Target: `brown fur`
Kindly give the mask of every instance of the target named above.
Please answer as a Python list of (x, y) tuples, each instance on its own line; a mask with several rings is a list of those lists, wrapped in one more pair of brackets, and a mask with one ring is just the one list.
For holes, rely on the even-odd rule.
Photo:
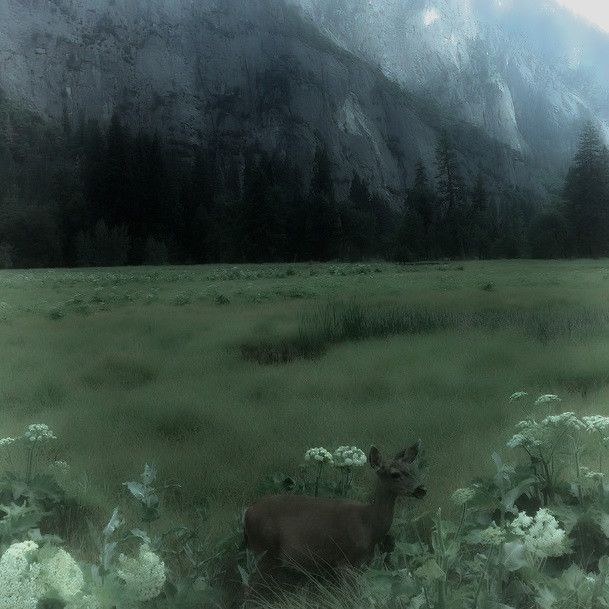
[(371, 448), (369, 462), (378, 475), (377, 489), (370, 503), (362, 503), (353, 501), (286, 495), (264, 497), (246, 511), (244, 525), (247, 547), (259, 555), (264, 555), (262, 569), (287, 563), (309, 570), (323, 568), (358, 567), (372, 558), (375, 546), (384, 540), (392, 524), (396, 500), (399, 495), (423, 496), (424, 490), (419, 483), (417, 457), (420, 445), (416, 445), (407, 450), (401, 451), (391, 463), (384, 465), (376, 448)]

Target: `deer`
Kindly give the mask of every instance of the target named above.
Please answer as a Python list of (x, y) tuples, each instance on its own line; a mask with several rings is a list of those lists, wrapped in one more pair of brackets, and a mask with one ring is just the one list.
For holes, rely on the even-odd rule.
[(392, 460), (385, 462), (377, 448), (373, 446), (369, 451), (368, 462), (377, 475), (376, 489), (368, 503), (345, 500), (292, 495), (276, 495), (263, 498), (246, 510), (244, 517), (244, 530), (246, 547), (258, 557), (258, 572), (269, 577), (271, 572), (286, 566), (294, 566), (303, 571), (314, 572), (320, 569), (338, 572), (344, 569), (356, 569), (373, 559), (376, 546), (385, 542), (394, 518), (396, 500), (400, 497), (407, 496), (423, 498), (427, 491), (421, 484), (419, 457), (421, 446), (420, 442), (399, 452)]

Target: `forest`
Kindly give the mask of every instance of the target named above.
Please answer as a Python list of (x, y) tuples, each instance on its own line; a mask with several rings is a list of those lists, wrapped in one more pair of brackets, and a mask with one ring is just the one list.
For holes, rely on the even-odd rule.
[(339, 196), (331, 156), (324, 144), (318, 144), (309, 167), (303, 167), (278, 154), (273, 155), (254, 147), (237, 151), (226, 148), (221, 141), (211, 141), (180, 154), (158, 134), (133, 133), (116, 113), (108, 125), (83, 120), (74, 128), (66, 117), (61, 129), (55, 129), (5, 101), (0, 101), (0, 116), (5, 127), (0, 145), (0, 267), (72, 267), (215, 263), (383, 260), (405, 262), (446, 259), (479, 259), (597, 257), (609, 254), (609, 152), (592, 123), (583, 128), (578, 151), (557, 195), (551, 201), (538, 201), (525, 191), (488, 182), (482, 174), (468, 180), (461, 170), (452, 140), (445, 132), (438, 137), (434, 165), (428, 166), (419, 161), (412, 171), (414, 179), (404, 193), (402, 208), (394, 208), (355, 173), (343, 196)]

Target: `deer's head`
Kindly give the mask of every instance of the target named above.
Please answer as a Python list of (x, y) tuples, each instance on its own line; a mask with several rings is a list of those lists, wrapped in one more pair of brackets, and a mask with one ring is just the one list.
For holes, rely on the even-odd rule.
[(370, 466), (374, 469), (382, 484), (397, 496), (410, 496), (422, 499), (426, 493), (426, 489), (421, 483), (419, 456), (421, 449), (420, 441), (409, 448), (401, 450), (391, 461), (384, 461), (377, 447), (371, 447), (368, 458)]

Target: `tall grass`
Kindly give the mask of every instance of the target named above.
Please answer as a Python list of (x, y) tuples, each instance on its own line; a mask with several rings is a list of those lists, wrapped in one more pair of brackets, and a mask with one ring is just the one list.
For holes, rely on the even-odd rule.
[(297, 333), (274, 339), (265, 338), (259, 341), (249, 341), (242, 344), (241, 351), (244, 358), (263, 364), (287, 363), (297, 358), (313, 358), (322, 355), (330, 345), (373, 339), (380, 339), (402, 335), (425, 335), (439, 332), (481, 330), (492, 332), (514, 329), (533, 339), (543, 343), (558, 339), (585, 339), (609, 329), (609, 312), (583, 307), (572, 308), (548, 307), (541, 309), (521, 309), (489, 308), (478, 310), (451, 310), (399, 304), (373, 304), (355, 301), (345, 302), (338, 301), (315, 307), (302, 315)]

